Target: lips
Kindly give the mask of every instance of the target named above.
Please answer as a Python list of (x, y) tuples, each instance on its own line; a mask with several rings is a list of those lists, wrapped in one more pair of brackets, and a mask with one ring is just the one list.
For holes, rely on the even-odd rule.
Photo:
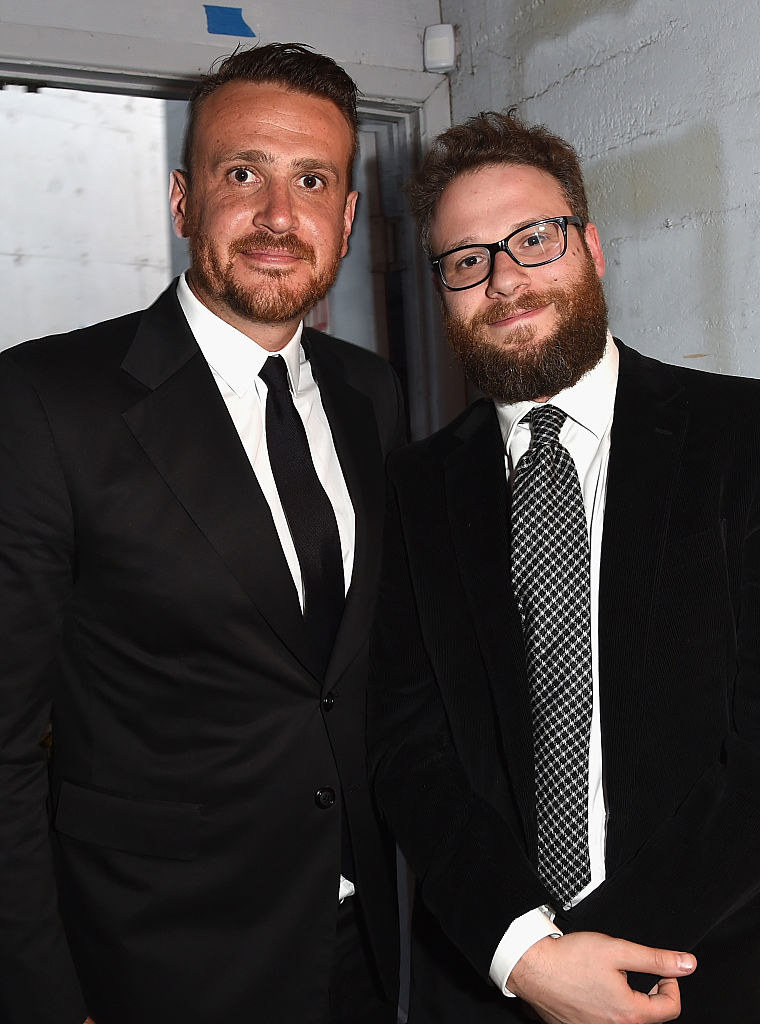
[(274, 263), (289, 263), (304, 258), (283, 250), (243, 249), (245, 250), (239, 250), (239, 254), (251, 258)]
[(238, 254), (266, 262), (270, 262), (274, 265), (285, 265), (294, 259), (306, 261), (313, 266), (315, 262), (315, 254), (313, 248), (297, 236), (292, 234), (275, 237), (265, 232), (257, 232), (236, 241), (230, 247), (230, 256)]
[(491, 311), (488, 318), (487, 322), (490, 327), (499, 324), (505, 324), (530, 317), (548, 308), (548, 303), (535, 306), (525, 307), (507, 312), (503, 310)]

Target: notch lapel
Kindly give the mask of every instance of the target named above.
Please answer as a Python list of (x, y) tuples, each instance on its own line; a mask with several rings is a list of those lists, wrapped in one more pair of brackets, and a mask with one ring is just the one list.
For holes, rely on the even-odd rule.
[(529, 845), (534, 842), (533, 747), (529, 691), (520, 618), (511, 587), (510, 544), (510, 499), (501, 433), (493, 404), (484, 400), (473, 408), (457, 433), (460, 445), (449, 454), (445, 466), (445, 481), (449, 521), (459, 569), (466, 593), (472, 619), (489, 677), (504, 752)]
[(144, 451), (184, 509), (206, 537), (270, 627), (307, 670), (315, 675), (318, 662), (303, 624), (298, 598), (270, 511), (211, 372), (187, 324), (176, 296), (173, 285), (145, 312), (122, 368), (150, 389), (145, 397), (123, 413), (123, 418)]

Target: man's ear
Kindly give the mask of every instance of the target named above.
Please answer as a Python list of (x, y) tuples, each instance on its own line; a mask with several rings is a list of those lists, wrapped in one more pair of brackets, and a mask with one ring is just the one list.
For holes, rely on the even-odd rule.
[(603, 277), (605, 270), (605, 261), (600, 240), (597, 229), (593, 223), (589, 223), (585, 226), (584, 233), (586, 243), (590, 252), (599, 278)]
[(343, 235), (340, 256), (342, 258), (348, 253), (348, 239), (351, 233), (353, 223), (359, 194), (357, 191), (350, 191), (347, 196), (343, 216)]
[(188, 196), (188, 184), (186, 172), (176, 169), (171, 172), (169, 194), (172, 223), (175, 234), (180, 238), (188, 237), (185, 230), (187, 216), (186, 211)]

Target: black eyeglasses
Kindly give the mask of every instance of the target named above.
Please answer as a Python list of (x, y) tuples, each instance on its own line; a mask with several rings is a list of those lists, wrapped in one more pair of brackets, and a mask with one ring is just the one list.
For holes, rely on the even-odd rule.
[(561, 258), (567, 250), (567, 225), (574, 225), (581, 229), (585, 226), (581, 218), (574, 216), (561, 216), (539, 220), (516, 230), (500, 241), (488, 244), (459, 246), (442, 254), (431, 261), (431, 266), (438, 274), (444, 286), (450, 290), (462, 290), (479, 285), (491, 277), (493, 262), (497, 252), (505, 252), (514, 262), (523, 267), (534, 267), (547, 264)]

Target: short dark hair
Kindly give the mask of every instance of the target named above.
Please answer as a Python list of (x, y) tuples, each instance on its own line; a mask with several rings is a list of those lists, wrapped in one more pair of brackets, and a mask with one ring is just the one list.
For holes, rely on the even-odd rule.
[(535, 167), (548, 173), (556, 179), (566, 196), (572, 211), (586, 223), (589, 219), (587, 198), (578, 156), (572, 146), (542, 125), (529, 126), (517, 116), (515, 107), (504, 113), (490, 111), (477, 114), (459, 125), (452, 126), (437, 137), (419, 169), (408, 182), (406, 189), (422, 245), (428, 255), (432, 255), (430, 244), (430, 224), (437, 202), (447, 186), (458, 176), (485, 166), (504, 164), (517, 164)]
[(189, 102), (182, 157), (185, 173), (189, 175), (191, 169), (195, 130), (200, 109), (208, 96), (225, 84), (236, 81), (276, 84), (293, 91), (325, 98), (332, 101), (345, 117), (351, 132), (352, 143), (349, 170), (353, 162), (358, 144), (357, 86), (351, 78), (331, 57), (315, 52), (304, 44), (274, 42), (252, 48), (236, 51), (224, 59), (217, 69), (202, 77), (192, 93)]

